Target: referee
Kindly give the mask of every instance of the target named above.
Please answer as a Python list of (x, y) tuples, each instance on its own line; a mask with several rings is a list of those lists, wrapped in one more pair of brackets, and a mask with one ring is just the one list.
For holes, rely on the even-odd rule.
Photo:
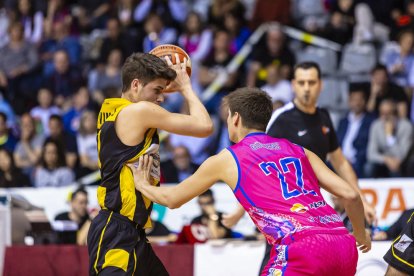
[[(338, 175), (351, 185), (358, 187), (358, 181), (355, 173), (351, 165), (345, 158), (339, 145), (331, 119), (327, 110), (317, 107), (317, 103), (322, 87), (321, 72), (318, 64), (313, 62), (303, 62), (295, 66), (294, 71), (294, 77), (292, 84), (295, 96), (292, 102), (277, 110), (273, 113), (266, 130), (269, 135), (278, 138), (285, 138), (292, 142), (302, 146), (318, 155), (320, 159), (329, 161)], [(375, 219), (375, 211), (373, 207), (369, 205), (361, 194), (364, 204), (365, 216), (370, 225)], [(269, 256), (266, 254), (265, 259)]]

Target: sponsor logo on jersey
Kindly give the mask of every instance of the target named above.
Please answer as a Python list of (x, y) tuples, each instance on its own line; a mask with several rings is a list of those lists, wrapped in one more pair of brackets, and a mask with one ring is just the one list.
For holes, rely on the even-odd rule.
[(308, 207), (305, 206), (299, 203), (295, 203), (295, 205), (294, 203), (290, 209), (293, 212), (300, 213), (304, 213), (308, 211)]
[(336, 214), (331, 214), (333, 215), (316, 216), (312, 216), (307, 219), (311, 222), (319, 222), (324, 224), (331, 223), (342, 222), (342, 220), (340, 216)]
[(280, 150), (280, 146), (277, 142), (264, 144), (256, 141), (252, 144), (249, 145), (252, 150), (257, 150), (263, 148), (270, 150)]
[(282, 271), (280, 269), (270, 268), (268, 272), (270, 273), (267, 275), (276, 276), (282, 276)]
[(322, 133), (325, 135), (329, 133), (330, 132), (330, 128), (326, 126), (322, 126)]
[(326, 202), (324, 200), (320, 200), (322, 201), (313, 202), (308, 205), (311, 209), (318, 209), (320, 207), (326, 206)]

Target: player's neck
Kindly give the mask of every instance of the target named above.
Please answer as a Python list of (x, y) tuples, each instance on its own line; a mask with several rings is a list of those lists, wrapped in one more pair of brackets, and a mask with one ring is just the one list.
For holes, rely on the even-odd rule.
[(307, 106), (302, 104), (295, 98), (293, 102), (294, 102), (295, 106), (301, 111), (305, 113), (312, 114), (314, 114), (316, 111), (316, 107), (315, 105), (311, 105)]
[(264, 130), (252, 129), (247, 129), (243, 128), (244, 129), (240, 129), (238, 136), (238, 140), (237, 142), (238, 142), (245, 138), (247, 135), (255, 133), (265, 133), (265, 131)]

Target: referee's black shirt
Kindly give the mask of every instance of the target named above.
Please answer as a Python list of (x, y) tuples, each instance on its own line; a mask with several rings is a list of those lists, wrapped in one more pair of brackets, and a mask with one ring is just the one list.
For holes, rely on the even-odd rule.
[(270, 136), (278, 138), (285, 138), (292, 142), (297, 144), (315, 153), (320, 158), (325, 161), (328, 153), (335, 151), (339, 147), (338, 142), (334, 128), (328, 112), (322, 108), (317, 108), (315, 113), (313, 114), (304, 113), (295, 106), (292, 101), (281, 108), (275, 111), (272, 116), (267, 127), (267, 132)]

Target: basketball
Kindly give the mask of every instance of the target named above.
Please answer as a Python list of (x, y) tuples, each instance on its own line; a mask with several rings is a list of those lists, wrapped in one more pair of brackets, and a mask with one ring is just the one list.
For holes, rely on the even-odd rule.
[[(186, 57), (187, 59), (186, 70), (189, 77), (191, 77), (192, 70), (190, 57), (189, 56), (183, 49), (175, 45), (169, 44), (163, 44), (165, 45), (160, 45), (152, 49), (149, 53), (158, 56), (159, 58), (163, 58), (167, 56), (168, 56), (172, 63), (175, 64), (177, 63), (176, 59), (175, 54), (178, 54), (179, 58), (179, 62), (183, 62)], [(164, 90), (163, 92), (174, 92), (172, 91)]]

